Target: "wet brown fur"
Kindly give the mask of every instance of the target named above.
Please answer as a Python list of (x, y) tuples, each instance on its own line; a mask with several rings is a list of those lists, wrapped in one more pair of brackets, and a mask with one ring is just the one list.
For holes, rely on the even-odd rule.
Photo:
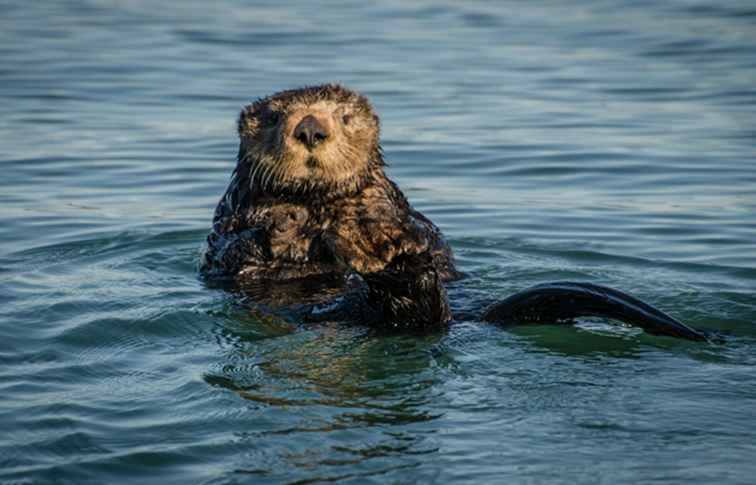
[[(427, 261), (444, 281), (457, 276), (451, 250), (434, 224), (411, 207), (397, 185), (386, 177), (379, 141), (379, 122), (367, 98), (339, 85), (329, 84), (281, 92), (258, 100), (242, 110), (238, 123), (240, 142), (238, 161), (227, 190), (216, 208), (213, 225), (202, 263), (202, 272), (207, 275), (229, 276), (235, 279), (259, 279), (286, 280), (326, 274), (374, 274), (398, 267), (407, 267), (406, 256), (427, 257)], [(309, 150), (291, 135), (297, 125), (307, 115), (314, 115), (329, 133), (324, 142)]]

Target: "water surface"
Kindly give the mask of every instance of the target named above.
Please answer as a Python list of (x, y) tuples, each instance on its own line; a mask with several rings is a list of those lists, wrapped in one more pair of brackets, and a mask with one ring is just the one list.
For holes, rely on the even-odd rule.
[[(503, 483), (751, 483), (756, 470), (756, 9), (752, 2), (510, 2), (383, 2), (373, 5), (221, 1), (166, 4), (75, 0), (67, 3), (3, 1), (0, 31), (0, 393), (0, 481), (11, 483), (328, 483)], [(279, 89), (336, 80), (368, 94), (380, 114), (389, 172), (416, 206), (443, 228), (468, 279), (449, 288), (453, 306), (465, 311), (538, 282), (566, 279), (606, 284), (634, 293), (693, 326), (726, 334), (725, 345), (705, 345), (655, 337), (600, 321), (582, 321), (578, 327), (496, 328), (474, 321), (460, 321), (446, 333), (426, 336), (386, 336), (339, 324), (305, 325), (251, 312), (234, 296), (197, 278), (197, 256), (236, 156), (235, 119), (242, 105)]]

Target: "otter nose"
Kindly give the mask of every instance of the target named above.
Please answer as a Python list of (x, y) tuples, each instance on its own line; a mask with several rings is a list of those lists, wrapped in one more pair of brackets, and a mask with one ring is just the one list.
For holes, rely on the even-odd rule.
[(296, 139), (305, 145), (310, 149), (314, 147), (323, 141), (328, 137), (328, 133), (323, 125), (312, 115), (306, 115), (299, 123), (294, 130), (293, 135)]

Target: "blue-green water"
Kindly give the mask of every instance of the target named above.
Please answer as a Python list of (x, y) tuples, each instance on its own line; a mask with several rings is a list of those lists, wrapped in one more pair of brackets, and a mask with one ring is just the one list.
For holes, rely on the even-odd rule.
[[(196, 2), (0, 2), (0, 483), (487, 483), (753, 483), (756, 470), (756, 7), (753, 2), (468, 2), (296, 3)], [(204, 285), (196, 275), (198, 253), (236, 156), (235, 118), (242, 105), (279, 89), (336, 80), (368, 94), (383, 119), (383, 143), (391, 172), (413, 202), (444, 230), (468, 278), (449, 289), (455, 309), (466, 310), (539, 282), (569, 279), (607, 284), (633, 293), (695, 327), (724, 332), (727, 343), (706, 345), (654, 337), (594, 320), (572, 327), (501, 329), (476, 322), (459, 322), (443, 335), (392, 337), (338, 324), (304, 325), (251, 313), (231, 294)]]

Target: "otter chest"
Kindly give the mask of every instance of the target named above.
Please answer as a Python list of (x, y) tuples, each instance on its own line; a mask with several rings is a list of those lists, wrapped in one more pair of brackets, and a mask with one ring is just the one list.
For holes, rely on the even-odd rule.
[(280, 204), (262, 209), (256, 215), (258, 219), (263, 219), (267, 230), (271, 259), (280, 261), (284, 260), (294, 263), (321, 262), (330, 266), (334, 263), (348, 266), (360, 272), (381, 271), (408, 241), (410, 231), (395, 214), (395, 207), (387, 207), (382, 204), (367, 205), (356, 201), (315, 209), (293, 204)]
[(263, 208), (256, 213), (255, 217), (267, 231), (270, 256), (272, 260), (304, 263), (316, 259), (322, 254), (323, 250), (321, 242), (322, 225), (310, 212), (307, 207), (293, 204), (279, 204)]

